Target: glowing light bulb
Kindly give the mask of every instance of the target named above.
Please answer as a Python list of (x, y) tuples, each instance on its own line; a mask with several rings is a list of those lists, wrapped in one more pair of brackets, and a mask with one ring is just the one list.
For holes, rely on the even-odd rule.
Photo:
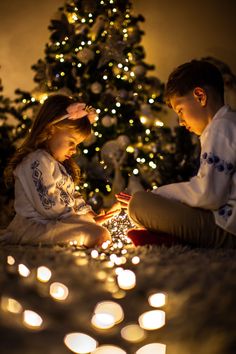
[(118, 323), (122, 321), (124, 317), (124, 313), (122, 307), (117, 303), (113, 301), (102, 301), (104, 302), (99, 302), (96, 306), (94, 312), (96, 314), (107, 314), (111, 316), (112, 316), (114, 323)]
[(97, 342), (91, 337), (83, 333), (78, 333), (74, 332), (76, 333), (71, 333), (67, 334), (64, 338), (64, 342), (67, 347), (72, 351), (75, 353), (84, 354), (92, 352), (96, 349), (97, 345)]
[(157, 293), (150, 295), (148, 299), (149, 304), (154, 307), (161, 307), (165, 305), (166, 301), (166, 295), (162, 293)]
[(127, 341), (136, 343), (142, 341), (145, 337), (146, 336), (144, 331), (139, 325), (135, 324), (131, 324), (126, 326), (121, 330), (121, 337)]
[(7, 262), (9, 265), (13, 265), (15, 262), (15, 261), (14, 257), (13, 257), (9, 255), (7, 258)]
[(6, 297), (2, 297), (1, 304), (1, 306), (4, 311), (8, 311), (15, 314), (20, 313), (22, 312), (22, 308), (21, 304), (17, 301), (15, 299)]
[(50, 285), (50, 295), (57, 300), (63, 301), (64, 300), (68, 297), (69, 291), (67, 287), (63, 284), (58, 282), (55, 282)]
[(134, 272), (130, 270), (123, 270), (122, 272), (118, 274), (117, 278), (118, 284), (121, 289), (128, 290), (134, 288), (136, 284), (136, 277)]
[(99, 254), (97, 250), (92, 250), (91, 253), (91, 257), (93, 258), (97, 258)]
[(32, 328), (36, 329), (42, 326), (43, 321), (40, 315), (39, 316), (36, 312), (29, 310), (25, 310), (23, 314), (23, 321), (26, 326)]
[(166, 346), (165, 344), (157, 343), (151, 343), (141, 347), (138, 351), (137, 349), (136, 354), (166, 354)]
[(134, 256), (131, 261), (132, 261), (133, 264), (138, 264), (140, 262), (140, 258), (138, 256)]
[(114, 318), (111, 314), (103, 313), (97, 313), (99, 314), (95, 314), (92, 318), (92, 321), (91, 321), (94, 326), (100, 329), (108, 329), (114, 326), (115, 324)]
[(110, 353), (115, 354), (126, 354), (126, 352), (122, 349), (116, 346), (110, 345), (104, 345), (99, 347), (92, 353), (95, 354), (112, 354)]
[(30, 270), (23, 264), (19, 264), (18, 267), (18, 271), (20, 275), (24, 277), (28, 277), (30, 273)]
[(149, 311), (142, 314), (138, 319), (140, 327), (141, 327), (144, 329), (150, 330), (154, 330), (160, 328), (165, 325), (165, 312), (160, 310), (152, 310), (154, 311)]
[(37, 272), (37, 277), (39, 281), (44, 282), (48, 282), (50, 279), (52, 274), (49, 268), (48, 268), (44, 266), (40, 266), (42, 267), (38, 267)]

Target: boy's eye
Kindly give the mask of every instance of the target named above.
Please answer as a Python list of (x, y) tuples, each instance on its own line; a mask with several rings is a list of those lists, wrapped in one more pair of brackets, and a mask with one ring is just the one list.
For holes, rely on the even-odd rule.
[(70, 147), (75, 146), (77, 145), (72, 141), (70, 141), (69, 144)]

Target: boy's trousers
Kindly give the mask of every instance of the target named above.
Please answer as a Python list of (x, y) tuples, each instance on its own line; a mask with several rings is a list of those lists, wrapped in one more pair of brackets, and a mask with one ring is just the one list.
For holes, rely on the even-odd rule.
[(181, 243), (191, 245), (196, 247), (213, 248), (236, 248), (236, 236), (229, 233), (216, 225), (213, 213), (209, 210), (191, 207), (185, 204), (169, 199), (163, 197), (150, 192), (139, 191), (133, 195), (129, 205), (128, 212), (131, 219), (137, 226), (145, 228), (152, 231), (169, 234), (177, 237)]

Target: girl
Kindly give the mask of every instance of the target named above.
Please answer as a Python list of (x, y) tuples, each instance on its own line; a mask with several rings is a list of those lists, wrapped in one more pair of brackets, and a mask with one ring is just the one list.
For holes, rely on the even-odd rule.
[(79, 182), (80, 171), (78, 165), (72, 160), (72, 155), (76, 153), (77, 145), (86, 139), (91, 132), (91, 125), (96, 117), (95, 109), (88, 108), (82, 103), (76, 103), (69, 97), (62, 95), (51, 95), (44, 103), (39, 111), (28, 136), (11, 160), (5, 172), (5, 178), (8, 185), (15, 181), (15, 201), (14, 205), (16, 214), (4, 235), (4, 240), (9, 243), (24, 244), (45, 244), (66, 243), (74, 240), (79, 246), (91, 247), (101, 244), (106, 241), (111, 241), (111, 236), (107, 229), (99, 224), (110, 218), (119, 211), (114, 208), (106, 214), (96, 215), (91, 208), (75, 190), (75, 183)]

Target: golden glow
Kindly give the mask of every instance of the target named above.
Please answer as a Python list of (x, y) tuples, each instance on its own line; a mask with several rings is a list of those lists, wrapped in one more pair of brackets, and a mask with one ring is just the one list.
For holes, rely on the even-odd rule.
[(105, 313), (98, 313), (93, 316), (91, 321), (94, 327), (101, 329), (108, 329), (114, 326), (115, 324), (114, 318), (111, 314)]
[(63, 284), (58, 282), (55, 282), (50, 285), (50, 295), (57, 300), (63, 301), (64, 300), (68, 297), (69, 291), (67, 287)]
[(147, 122), (147, 118), (145, 116), (141, 116), (140, 119), (140, 120), (142, 124), (146, 124)]
[(135, 150), (133, 146), (128, 146), (126, 149), (127, 152), (129, 153), (133, 153)]
[(135, 324), (131, 324), (126, 326), (121, 330), (121, 337), (127, 341), (135, 343), (144, 340), (145, 336), (145, 332), (139, 325)]
[(48, 268), (44, 266), (40, 266), (42, 267), (38, 267), (37, 272), (37, 277), (39, 281), (44, 282), (48, 282), (50, 279), (52, 274), (49, 268)]
[(97, 315), (102, 315), (106, 314), (111, 316), (113, 318), (114, 324), (122, 321), (124, 317), (124, 313), (122, 307), (117, 303), (113, 301), (102, 301), (104, 302), (99, 302), (96, 306), (94, 312)]
[(85, 334), (81, 333), (78, 333), (74, 332), (76, 333), (71, 333), (67, 334), (64, 338), (64, 342), (67, 347), (72, 351), (79, 354), (84, 354), (92, 352), (96, 349), (97, 345), (97, 342), (91, 337)]
[(126, 354), (126, 352), (120, 348), (116, 346), (110, 345), (104, 345), (99, 347), (91, 354)]
[(140, 327), (141, 327), (144, 329), (150, 330), (154, 330), (163, 327), (165, 324), (165, 312), (161, 310), (152, 310), (154, 311), (149, 311), (142, 314), (138, 319)]
[(9, 255), (7, 258), (7, 262), (9, 265), (13, 265), (15, 262), (15, 261), (14, 257), (13, 257)]
[(134, 288), (136, 284), (136, 276), (134, 272), (130, 270), (124, 270), (118, 274), (117, 278), (118, 284), (121, 289), (128, 290)]
[(22, 308), (21, 304), (16, 300), (12, 298), (4, 297), (2, 297), (1, 304), (2, 309), (5, 311), (9, 311), (9, 312), (17, 314), (17, 313), (21, 313), (23, 309)]
[(132, 261), (133, 264), (138, 264), (140, 262), (140, 258), (138, 256), (134, 256), (131, 261)]
[(156, 121), (155, 119), (155, 125), (160, 127), (164, 126), (164, 123), (161, 121), (157, 119)]
[(35, 329), (40, 328), (43, 322), (42, 318), (36, 312), (29, 310), (25, 310), (23, 314), (23, 321), (26, 326), (30, 328), (34, 328)]
[(20, 275), (24, 277), (28, 277), (30, 273), (30, 270), (23, 264), (19, 264), (18, 267), (18, 271)]
[(148, 299), (148, 301), (150, 305), (150, 306), (157, 307), (161, 307), (165, 305), (166, 301), (166, 295), (162, 293), (157, 293), (150, 295)]
[(165, 344), (157, 343), (151, 343), (141, 347), (137, 352), (136, 350), (136, 354), (166, 354), (166, 346)]

